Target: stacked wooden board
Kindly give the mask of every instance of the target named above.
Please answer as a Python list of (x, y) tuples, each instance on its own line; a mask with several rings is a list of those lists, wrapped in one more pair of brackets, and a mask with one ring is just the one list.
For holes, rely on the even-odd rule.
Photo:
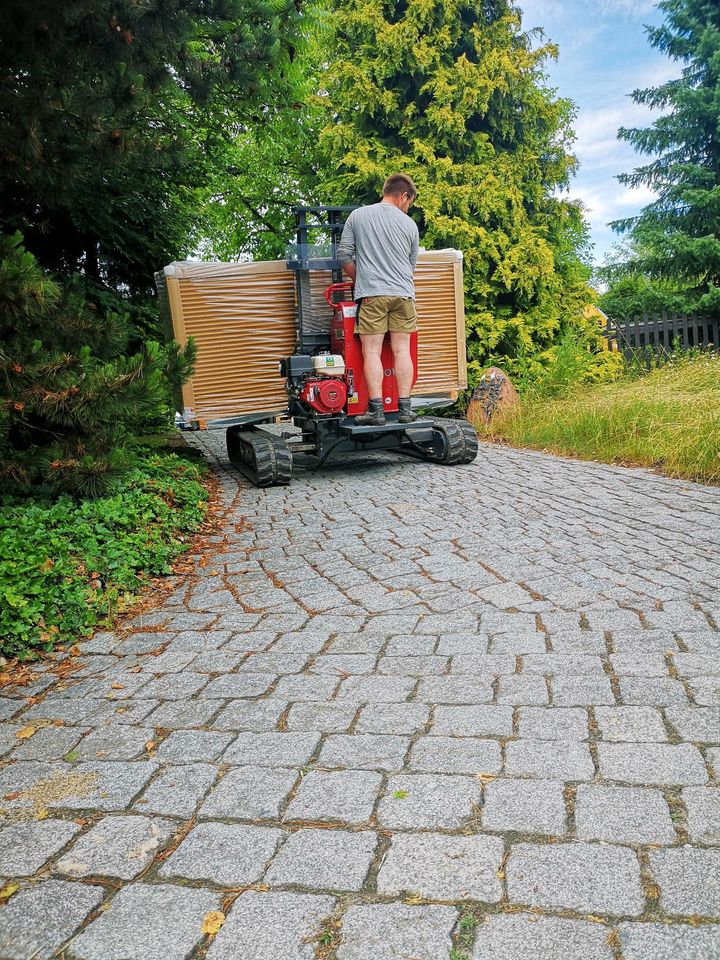
[[(281, 261), (240, 263), (175, 262), (156, 275), (161, 302), (175, 339), (183, 345), (192, 336), (199, 347), (195, 374), (182, 390), (185, 417), (198, 421), (201, 427), (225, 426), (230, 419), (261, 413), (281, 415), (287, 408), (284, 380), (278, 370), (278, 361), (296, 351), (295, 274)], [(418, 350), (419, 378), (413, 392), (417, 396), (455, 395), (467, 385), (461, 252), (454, 250), (420, 252), (415, 277), (419, 323)], [(314, 315), (329, 328), (331, 312), (321, 293), (331, 281), (330, 274), (319, 271), (311, 273)]]

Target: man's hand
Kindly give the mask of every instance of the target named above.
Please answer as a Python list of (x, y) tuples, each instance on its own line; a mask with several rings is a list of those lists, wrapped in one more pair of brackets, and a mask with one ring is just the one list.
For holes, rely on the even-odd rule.
[(353, 262), (350, 262), (343, 264), (342, 269), (344, 273), (348, 276), (350, 280), (354, 283), (356, 279), (356, 264)]

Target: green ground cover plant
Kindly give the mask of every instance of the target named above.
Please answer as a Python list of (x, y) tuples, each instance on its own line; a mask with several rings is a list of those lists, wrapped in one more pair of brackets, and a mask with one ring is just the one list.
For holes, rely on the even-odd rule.
[(522, 394), (519, 405), (498, 416), (488, 425), (476, 424), (481, 437), (588, 460), (653, 467), (667, 475), (708, 483), (720, 483), (720, 356), (716, 353), (676, 353), (650, 371), (628, 366), (623, 376), (613, 383), (568, 386), (554, 390), (530, 388)]
[(189, 534), (198, 529), (206, 515), (208, 494), (202, 482), (205, 467), (176, 455), (148, 454), (126, 474), (114, 495), (78, 503), (66, 495), (58, 499), (0, 499), (0, 654), (25, 660), (52, 649), (55, 643), (71, 641), (85, 635), (131, 604), (148, 575), (169, 574), (173, 560), (189, 546)]

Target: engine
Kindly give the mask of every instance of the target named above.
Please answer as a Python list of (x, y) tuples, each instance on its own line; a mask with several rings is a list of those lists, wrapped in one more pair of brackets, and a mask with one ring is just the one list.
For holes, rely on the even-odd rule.
[(309, 378), (305, 380), (299, 394), (299, 398), (321, 414), (338, 414), (344, 407), (347, 400), (347, 387), (343, 379), (329, 378)]

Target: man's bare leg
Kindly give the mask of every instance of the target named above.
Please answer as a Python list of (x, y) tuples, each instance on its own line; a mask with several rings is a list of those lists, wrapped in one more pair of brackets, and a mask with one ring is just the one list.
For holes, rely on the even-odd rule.
[(390, 331), (391, 344), (394, 360), (394, 366), (399, 396), (403, 398), (409, 398), (412, 387), (414, 369), (410, 351), (411, 334), (399, 331)]
[(382, 398), (383, 369), (381, 354), (385, 334), (362, 334), (361, 339), (363, 354), (364, 373), (366, 384), (370, 398)]

